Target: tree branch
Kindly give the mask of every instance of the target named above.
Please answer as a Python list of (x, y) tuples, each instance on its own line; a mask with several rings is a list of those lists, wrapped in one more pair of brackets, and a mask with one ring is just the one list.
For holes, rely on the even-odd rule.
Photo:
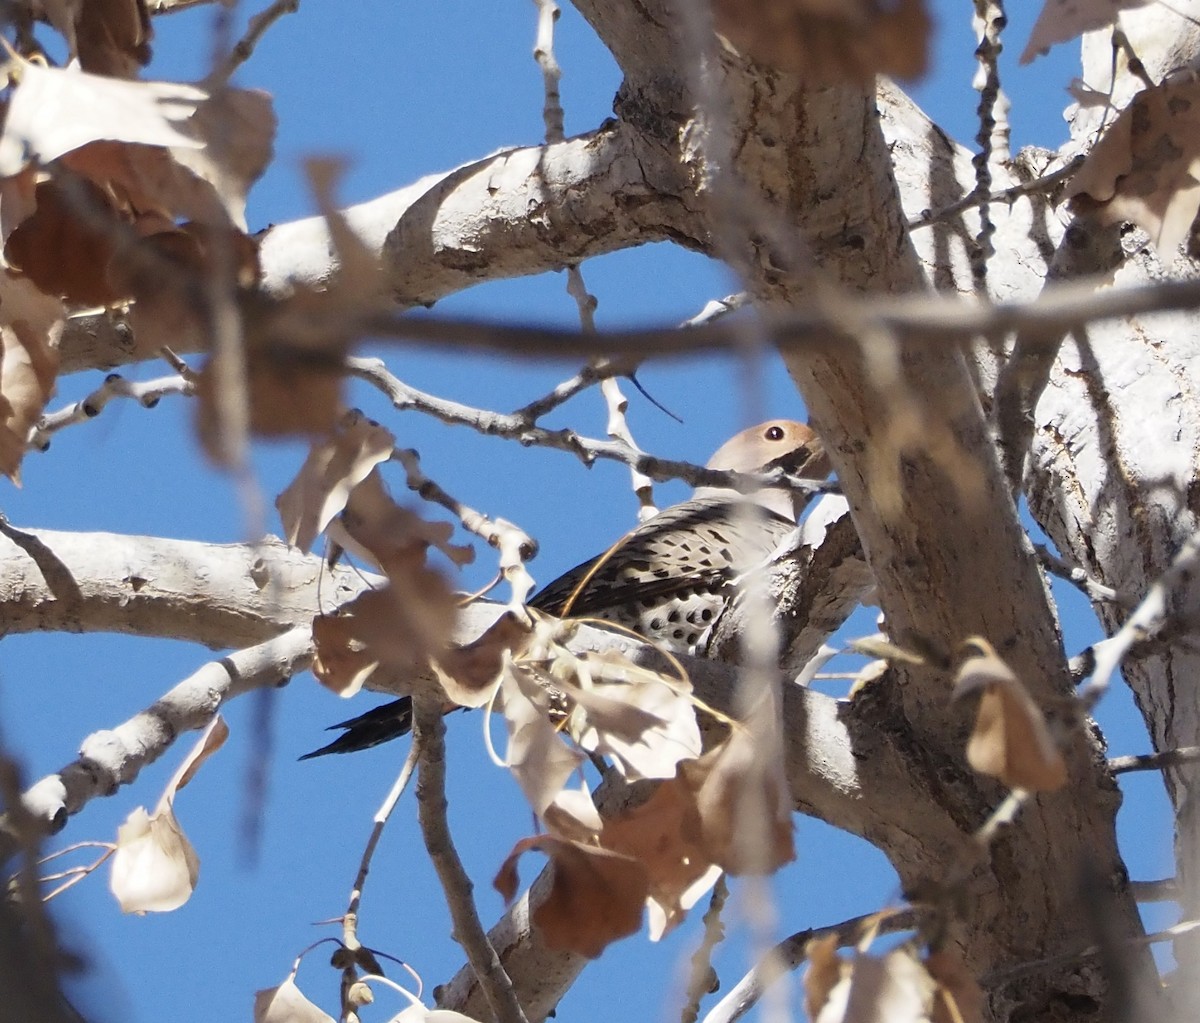
[[(94, 733), (82, 742), (78, 759), (33, 785), (21, 798), (27, 817), (44, 834), (60, 831), (68, 819), (96, 797), (114, 794), (120, 786), (134, 781), (142, 768), (160, 758), (182, 732), (204, 728), (225, 701), (260, 687), (281, 685), (310, 665), (312, 653), (309, 628), (298, 627), (268, 641), (209, 662), (134, 717), (112, 729)], [(6, 815), (0, 818), (0, 863), (13, 851), (13, 835)]]
[(428, 853), (440, 879), (453, 923), (453, 936), (464, 949), (497, 1023), (528, 1023), (511, 981), (480, 922), (472, 895), (473, 885), (463, 866), (452, 841), (446, 815), (448, 805), (445, 792), (445, 727), (442, 706), (419, 698), (415, 701), (413, 726), (414, 744), (418, 748), (418, 818)]

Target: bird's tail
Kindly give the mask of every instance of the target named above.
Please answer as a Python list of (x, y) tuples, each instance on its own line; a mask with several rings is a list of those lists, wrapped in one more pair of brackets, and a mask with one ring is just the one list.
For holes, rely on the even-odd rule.
[(330, 743), (299, 758), (305, 760), (326, 754), (356, 752), (396, 739), (410, 732), (412, 727), (412, 702), (410, 697), (405, 696), (398, 699), (376, 707), (358, 716), (330, 726), (327, 730), (343, 729), (343, 733)]

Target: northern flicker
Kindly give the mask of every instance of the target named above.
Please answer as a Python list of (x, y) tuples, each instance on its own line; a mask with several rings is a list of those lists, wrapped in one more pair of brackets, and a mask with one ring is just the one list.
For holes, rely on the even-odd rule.
[[(642, 523), (607, 552), (576, 567), (546, 586), (528, 602), (531, 607), (559, 616), (590, 617), (618, 623), (677, 653), (702, 652), (712, 627), (735, 592), (734, 579), (741, 572), (762, 562), (794, 528), (808, 495), (786, 488), (763, 488), (750, 495), (751, 508), (732, 490), (703, 486), (689, 500), (673, 506)], [(722, 445), (707, 463), (709, 468), (745, 472), (780, 468), (804, 479), (823, 480), (831, 469), (819, 437), (806, 425), (792, 420), (772, 420), (741, 432)], [(411, 727), (411, 702), (406, 696), (331, 727), (346, 730), (334, 742), (301, 758), (368, 748), (406, 733)]]

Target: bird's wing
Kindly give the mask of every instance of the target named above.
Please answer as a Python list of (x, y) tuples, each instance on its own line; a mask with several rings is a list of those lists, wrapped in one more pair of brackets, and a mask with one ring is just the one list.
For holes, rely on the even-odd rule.
[(795, 525), (788, 519), (759, 507), (724, 498), (705, 497), (672, 506), (636, 528), (606, 554), (589, 560), (562, 575), (534, 596), (529, 605), (554, 614), (561, 614), (568, 599), (584, 584), (567, 612), (574, 616), (602, 615), (612, 609), (635, 609), (638, 604), (656, 603), (682, 591), (715, 590), (771, 553)]

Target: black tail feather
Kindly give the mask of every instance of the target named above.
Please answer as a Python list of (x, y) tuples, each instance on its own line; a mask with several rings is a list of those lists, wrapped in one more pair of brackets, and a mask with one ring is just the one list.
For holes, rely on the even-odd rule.
[(374, 708), (358, 716), (330, 726), (325, 730), (344, 729), (343, 733), (330, 743), (298, 758), (304, 760), (328, 754), (354, 752), (373, 747), (400, 737), (411, 731), (412, 723), (412, 701), (406, 696)]

